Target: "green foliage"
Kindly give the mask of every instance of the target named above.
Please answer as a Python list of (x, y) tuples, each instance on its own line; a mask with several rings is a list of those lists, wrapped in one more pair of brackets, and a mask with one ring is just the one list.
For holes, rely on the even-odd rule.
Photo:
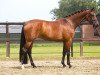
[(56, 19), (64, 17), (69, 15), (73, 13), (74, 12), (85, 9), (95, 8), (97, 13), (100, 13), (100, 0), (98, 2), (95, 0), (61, 0), (57, 3), (59, 3), (59, 8), (56, 8), (51, 11), (51, 15), (52, 13), (54, 15), (53, 19)]

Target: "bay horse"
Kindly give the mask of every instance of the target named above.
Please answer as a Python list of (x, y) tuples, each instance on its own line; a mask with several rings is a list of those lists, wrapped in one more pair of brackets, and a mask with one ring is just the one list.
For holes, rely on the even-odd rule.
[(96, 17), (95, 10), (93, 9), (84, 9), (86, 10), (81, 10), (71, 15), (64, 18), (59, 19), (55, 21), (50, 21), (40, 20), (38, 19), (32, 20), (25, 22), (23, 27), (22, 28), (21, 36), (20, 45), (20, 54), (19, 52), (20, 57), (20, 61), (22, 65), (22, 69), (24, 67), (23, 64), (27, 64), (28, 58), (29, 55), (30, 62), (33, 68), (36, 67), (33, 61), (31, 53), (32, 53), (31, 48), (32, 50), (33, 41), (37, 38), (41, 38), (45, 40), (54, 41), (62, 41), (63, 43), (63, 47), (62, 58), (61, 63), (63, 66), (64, 67), (66, 66), (64, 60), (65, 62), (65, 57), (67, 53), (67, 64), (69, 67), (70, 69), (72, 66), (70, 63), (70, 49), (73, 38), (74, 38), (75, 30), (80, 24), (83, 20), (85, 20), (89, 22), (91, 25), (92, 23), (94, 28), (95, 28), (99, 26), (99, 25), (98, 21)]

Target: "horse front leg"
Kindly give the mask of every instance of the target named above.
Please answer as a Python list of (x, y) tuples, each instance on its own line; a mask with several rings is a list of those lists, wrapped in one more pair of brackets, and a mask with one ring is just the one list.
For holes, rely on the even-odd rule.
[(70, 69), (72, 66), (70, 63), (70, 49), (72, 41), (72, 40), (69, 41), (68, 42), (67, 40), (66, 45), (67, 57), (67, 64), (69, 67)]
[(70, 63), (70, 49), (68, 49), (67, 52), (67, 66), (68, 64), (70, 69), (72, 66)]
[(66, 41), (64, 44), (65, 48), (64, 46), (65, 53), (67, 53), (67, 64), (69, 67), (70, 69), (72, 67), (70, 63), (70, 52), (71, 42), (73, 41), (69, 40), (71, 41)]
[(61, 64), (64, 66), (62, 67), (66, 67), (65, 62), (66, 51), (65, 46), (65, 42), (63, 42), (63, 48), (62, 57)]

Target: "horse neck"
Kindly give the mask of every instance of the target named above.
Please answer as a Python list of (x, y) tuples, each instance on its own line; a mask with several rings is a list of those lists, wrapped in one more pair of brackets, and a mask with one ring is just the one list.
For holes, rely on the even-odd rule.
[(78, 27), (83, 19), (84, 19), (88, 12), (86, 11), (78, 13), (77, 13), (67, 18), (71, 23), (72, 27), (73, 25), (74, 30)]

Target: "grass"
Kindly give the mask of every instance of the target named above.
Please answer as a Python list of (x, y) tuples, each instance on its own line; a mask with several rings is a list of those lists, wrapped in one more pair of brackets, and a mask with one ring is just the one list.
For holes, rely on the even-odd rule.
[[(60, 43), (43, 43), (39, 44), (37, 43), (33, 45), (32, 54), (33, 58), (36, 60), (41, 60), (56, 59), (61, 59), (62, 55), (62, 49), (63, 45)], [(83, 46), (84, 51), (82, 52), (84, 52), (83, 55), (85, 57), (100, 57), (100, 44), (84, 44), (84, 48)], [(18, 60), (19, 56), (19, 44), (11, 44), (10, 47), (10, 58), (16, 60)], [(0, 59), (6, 59), (6, 45), (4, 44), (0, 44)], [(80, 57), (80, 53), (78, 52), (80, 52), (80, 48), (79, 43), (74, 43), (74, 57), (76, 58)]]

